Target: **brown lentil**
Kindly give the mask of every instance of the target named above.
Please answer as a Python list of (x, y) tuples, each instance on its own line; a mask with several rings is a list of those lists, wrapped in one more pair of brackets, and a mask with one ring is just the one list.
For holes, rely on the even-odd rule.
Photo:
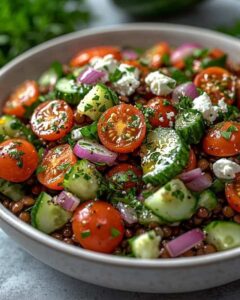
[(193, 220), (194, 225), (200, 225), (203, 221), (203, 219), (196, 216), (195, 217), (194, 215)]
[(5, 199), (2, 203), (4, 207), (9, 208), (10, 201), (7, 199)]
[(235, 214), (233, 210), (230, 206), (225, 206), (224, 208), (223, 206), (222, 212), (224, 216), (228, 218), (232, 218), (234, 215)]
[(203, 249), (203, 250), (205, 254), (209, 254), (213, 253), (217, 251), (215, 247), (213, 246), (214, 245), (208, 244), (204, 246)]
[(204, 171), (208, 169), (209, 167), (209, 162), (207, 161), (208, 160), (203, 158), (199, 160), (197, 164), (198, 167), (201, 168), (202, 171)]
[(21, 201), (17, 201), (19, 202), (16, 202), (12, 205), (11, 210), (14, 214), (17, 214), (21, 212), (24, 207), (23, 203)]
[(194, 256), (194, 251), (191, 249), (182, 254), (183, 257), (189, 257)]
[(26, 196), (22, 198), (21, 201), (25, 207), (26, 206), (29, 207), (29, 206), (33, 206), (35, 202), (35, 200), (31, 197)]
[(27, 212), (22, 212), (19, 214), (19, 218), (23, 221), (27, 223), (30, 223), (31, 219), (30, 214)]
[(202, 218), (203, 219), (208, 218), (209, 214), (208, 210), (206, 208), (202, 207), (200, 207), (197, 212), (197, 217)]
[(52, 233), (51, 236), (59, 240), (63, 240), (63, 238), (62, 234), (55, 232), (56, 233)]
[(80, 114), (76, 111), (74, 114), (74, 121), (78, 124), (80, 125), (84, 123), (86, 119), (84, 115)]
[(66, 238), (72, 237), (72, 233), (73, 235), (71, 228), (67, 227), (68, 228), (64, 228), (63, 232), (63, 236)]
[(126, 229), (125, 232), (125, 237), (127, 238), (131, 238), (133, 235), (133, 233), (131, 229)]
[(163, 232), (163, 236), (166, 238), (171, 236), (172, 235), (172, 231), (171, 227), (167, 226), (163, 226), (162, 230)]

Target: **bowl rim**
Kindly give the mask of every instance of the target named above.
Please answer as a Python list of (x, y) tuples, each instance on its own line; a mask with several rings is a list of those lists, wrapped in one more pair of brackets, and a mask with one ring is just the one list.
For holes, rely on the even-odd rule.
[[(49, 247), (56, 251), (63, 253), (96, 263), (118, 266), (119, 267), (148, 268), (154, 269), (163, 268), (167, 269), (207, 265), (235, 258), (240, 256), (240, 247), (222, 252), (206, 255), (194, 257), (161, 259), (141, 259), (116, 256), (109, 254), (104, 254), (83, 249), (75, 246), (69, 245), (57, 240), (50, 236), (43, 233), (22, 221), (14, 215), (0, 203), (0, 221), (2, 221), (17, 231), (36, 242), (41, 242), (44, 246)], [(36, 46), (17, 57), (0, 69), (0, 78), (14, 66), (23, 61), (30, 56), (34, 55), (40, 51), (53, 47), (64, 42), (87, 36), (105, 33), (126, 31), (140, 31), (145, 30), (154, 31), (158, 30), (163, 31), (177, 32), (180, 34), (196, 34), (199, 36), (216, 38), (232, 45), (239, 47), (239, 53), (240, 51), (240, 43), (238, 39), (207, 29), (192, 26), (166, 23), (127, 23), (125, 24), (106, 26), (95, 28), (85, 29), (58, 37)]]

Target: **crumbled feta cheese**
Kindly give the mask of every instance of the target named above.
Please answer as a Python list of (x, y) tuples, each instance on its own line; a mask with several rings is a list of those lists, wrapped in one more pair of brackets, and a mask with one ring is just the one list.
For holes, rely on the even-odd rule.
[(218, 101), (218, 105), (219, 109), (222, 113), (227, 113), (228, 112), (228, 108), (226, 103), (225, 103), (224, 99), (222, 99)]
[(156, 95), (163, 96), (165, 96), (171, 93), (176, 84), (176, 81), (173, 79), (163, 74), (158, 71), (153, 72), (149, 73), (145, 79), (146, 84), (150, 87), (151, 92)]
[(118, 69), (122, 74), (121, 78), (115, 82), (114, 81), (113, 86), (118, 93), (123, 96), (128, 96), (134, 93), (137, 88), (138, 88), (140, 84), (139, 77), (139, 71), (137, 68), (133, 68), (133, 67), (127, 64), (120, 64), (120, 65), (118, 68)]
[(96, 70), (103, 71), (107, 74), (102, 78), (103, 83), (109, 80), (109, 74), (114, 72), (116, 69), (118, 65), (117, 60), (115, 60), (111, 54), (109, 54), (103, 57), (93, 57), (90, 61), (90, 65)]
[(168, 120), (171, 120), (175, 115), (175, 113), (173, 112), (167, 112), (166, 115)]
[(159, 119), (160, 122), (164, 122), (164, 118), (161, 116)]
[(228, 159), (223, 158), (218, 160), (213, 164), (213, 171), (216, 176), (217, 177), (221, 179), (234, 179), (236, 174), (240, 172), (240, 165)]
[(218, 112), (219, 110), (218, 106), (213, 106), (211, 101), (209, 97), (206, 93), (203, 93), (203, 94), (199, 96), (193, 100), (193, 109), (195, 109), (202, 113), (204, 119), (209, 122), (211, 123), (215, 121), (218, 116)]

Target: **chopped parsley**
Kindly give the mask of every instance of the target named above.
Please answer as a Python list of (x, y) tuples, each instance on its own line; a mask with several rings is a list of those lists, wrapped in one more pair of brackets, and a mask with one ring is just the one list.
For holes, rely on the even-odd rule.
[(225, 131), (221, 131), (221, 136), (225, 138), (226, 140), (230, 140), (231, 138), (232, 132), (237, 132), (238, 130), (238, 128), (236, 126), (232, 125)]
[(113, 238), (117, 237), (121, 234), (119, 230), (113, 227), (111, 229), (111, 235)]
[(84, 239), (90, 236), (91, 235), (91, 231), (90, 230), (86, 230), (82, 232), (81, 233), (81, 237)]
[(46, 171), (46, 166), (44, 166), (40, 165), (40, 167), (39, 165), (36, 171), (36, 174), (42, 173)]

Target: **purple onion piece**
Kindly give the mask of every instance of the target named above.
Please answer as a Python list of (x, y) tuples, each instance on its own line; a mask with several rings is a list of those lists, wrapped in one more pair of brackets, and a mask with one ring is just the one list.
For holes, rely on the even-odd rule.
[(96, 70), (91, 67), (89, 67), (86, 69), (81, 73), (80, 74), (77, 79), (77, 82), (83, 84), (95, 84), (101, 80), (101, 79), (107, 74), (103, 71)]
[(138, 58), (138, 54), (133, 50), (131, 49), (127, 49), (122, 51), (122, 55), (123, 59), (128, 60), (136, 60)]
[(212, 181), (207, 174), (203, 173), (201, 175), (189, 182), (188, 182), (185, 184), (188, 189), (195, 192), (200, 192), (208, 188), (212, 185)]
[(63, 191), (56, 197), (56, 203), (63, 207), (66, 210), (70, 212), (73, 212), (77, 207), (80, 203), (80, 200), (75, 196), (69, 192)]
[(202, 175), (202, 170), (200, 168), (196, 168), (194, 169), (180, 174), (179, 177), (184, 183), (187, 183), (193, 180)]
[(172, 96), (172, 103), (175, 105), (179, 103), (179, 101), (180, 97), (185, 96), (190, 98), (193, 100), (200, 95), (194, 83), (190, 82), (186, 82), (186, 83), (181, 84), (176, 87), (173, 91)]
[(195, 43), (184, 43), (173, 51), (171, 55), (171, 63), (173, 63), (173, 64), (179, 61), (192, 54), (196, 49), (200, 49), (202, 48), (199, 44)]
[(129, 224), (133, 224), (137, 222), (138, 220), (137, 215), (134, 209), (121, 202), (118, 202), (117, 207), (124, 221)]

